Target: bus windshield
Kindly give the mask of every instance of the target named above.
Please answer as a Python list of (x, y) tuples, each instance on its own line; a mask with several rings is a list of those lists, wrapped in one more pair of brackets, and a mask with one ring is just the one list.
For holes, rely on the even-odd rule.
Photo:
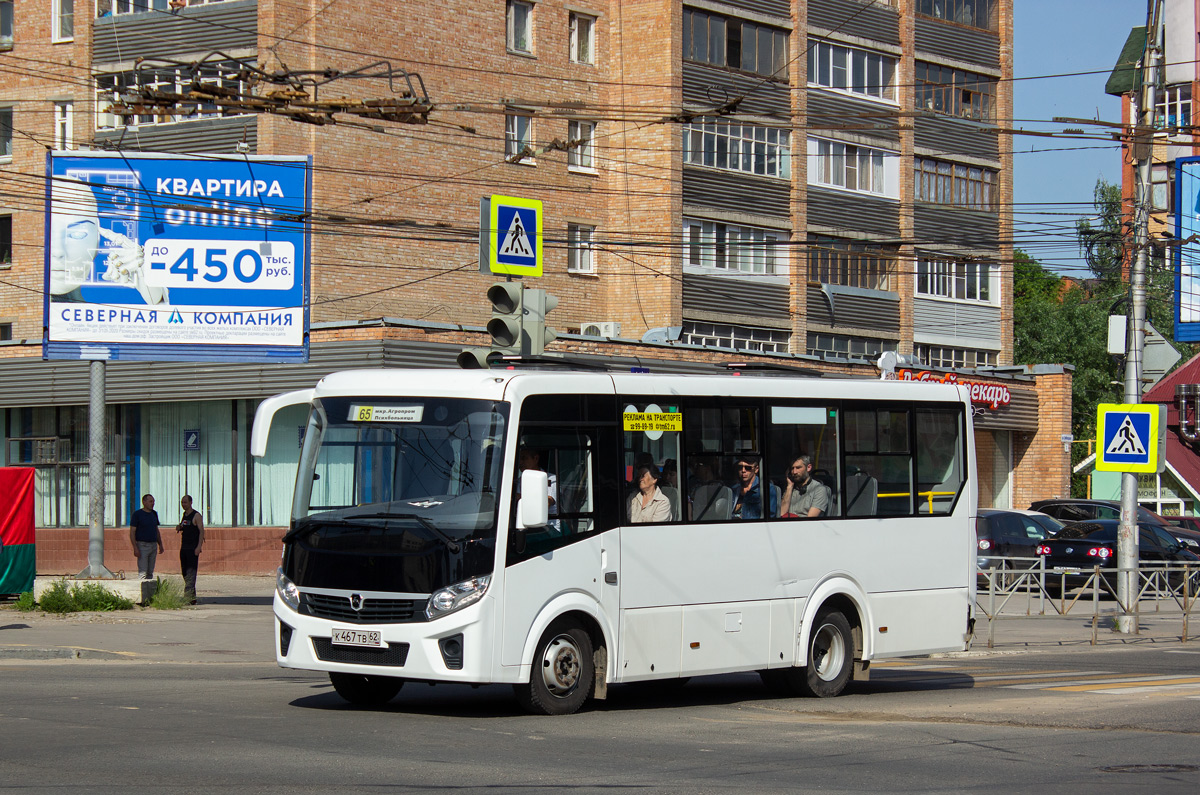
[(389, 398), (325, 398), (313, 407), (305, 434), (293, 507), (293, 533), (318, 524), (329, 526), (342, 525), (353, 531), (417, 523), (447, 544), (466, 537), (494, 536), (497, 499), (501, 483), (503, 442), (508, 410), (507, 404), (457, 398)]

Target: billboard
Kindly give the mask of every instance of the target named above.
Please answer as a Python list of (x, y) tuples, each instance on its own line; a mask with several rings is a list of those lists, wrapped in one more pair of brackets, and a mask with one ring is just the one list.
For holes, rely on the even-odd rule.
[(102, 359), (209, 361), (308, 361), (309, 212), (311, 204), (311, 157), (191, 156), (97, 152), (47, 155), (44, 356), (51, 359)]
[(1175, 160), (1176, 183), (1175, 188), (1175, 236), (1179, 244), (1174, 249), (1175, 283), (1175, 341), (1200, 341), (1200, 158), (1188, 157)]

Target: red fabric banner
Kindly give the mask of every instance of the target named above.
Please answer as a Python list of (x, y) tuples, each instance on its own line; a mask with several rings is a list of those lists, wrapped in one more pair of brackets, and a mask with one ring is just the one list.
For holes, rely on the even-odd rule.
[(7, 546), (14, 545), (35, 544), (34, 490), (35, 469), (27, 467), (0, 467), (0, 544)]

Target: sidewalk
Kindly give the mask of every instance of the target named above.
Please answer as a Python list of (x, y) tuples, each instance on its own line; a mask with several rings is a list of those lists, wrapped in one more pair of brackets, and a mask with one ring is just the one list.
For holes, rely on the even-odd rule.
[[(198, 584), (199, 605), (175, 610), (136, 609), (111, 613), (81, 613), (62, 616), (19, 612), (9, 606), (0, 606), (0, 664), (34, 660), (96, 660), (152, 662), (258, 662), (274, 664), (274, 620), (271, 606), (275, 582), (272, 576), (202, 575)], [(980, 612), (970, 652), (952, 652), (949, 656), (1026, 653), (1078, 649), (1082, 654), (1091, 647), (1093, 633), (1090, 613), (1064, 616), (1001, 616), (994, 629), (994, 648), (988, 649), (989, 623)], [(1105, 614), (1095, 632), (1097, 649), (1149, 644), (1200, 649), (1200, 639), (1181, 643), (1183, 620), (1181, 612), (1142, 613), (1139, 635), (1114, 634), (1109, 617), (1116, 605), (1104, 602)], [(1189, 639), (1200, 635), (1200, 615), (1188, 626)]]
[(11, 608), (11, 603), (0, 607), (0, 663), (25, 660), (96, 660), (158, 662), (261, 662), (274, 664), (274, 620), (271, 606), (275, 584), (274, 576), (201, 575), (198, 582), (198, 605), (174, 610), (142, 608), (106, 613), (44, 614), (38, 611), (23, 613)]

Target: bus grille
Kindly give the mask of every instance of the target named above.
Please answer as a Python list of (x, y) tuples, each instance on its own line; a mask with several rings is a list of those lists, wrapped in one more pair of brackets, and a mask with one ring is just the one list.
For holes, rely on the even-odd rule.
[(375, 665), (401, 667), (405, 664), (409, 648), (409, 643), (393, 643), (382, 649), (357, 648), (332, 645), (331, 639), (314, 637), (312, 640), (317, 658), (323, 661), (363, 665)]
[(300, 613), (315, 617), (358, 624), (421, 622), (425, 620), (424, 608), (427, 600), (363, 598), (360, 610), (354, 610), (349, 597), (310, 593), (301, 593)]

